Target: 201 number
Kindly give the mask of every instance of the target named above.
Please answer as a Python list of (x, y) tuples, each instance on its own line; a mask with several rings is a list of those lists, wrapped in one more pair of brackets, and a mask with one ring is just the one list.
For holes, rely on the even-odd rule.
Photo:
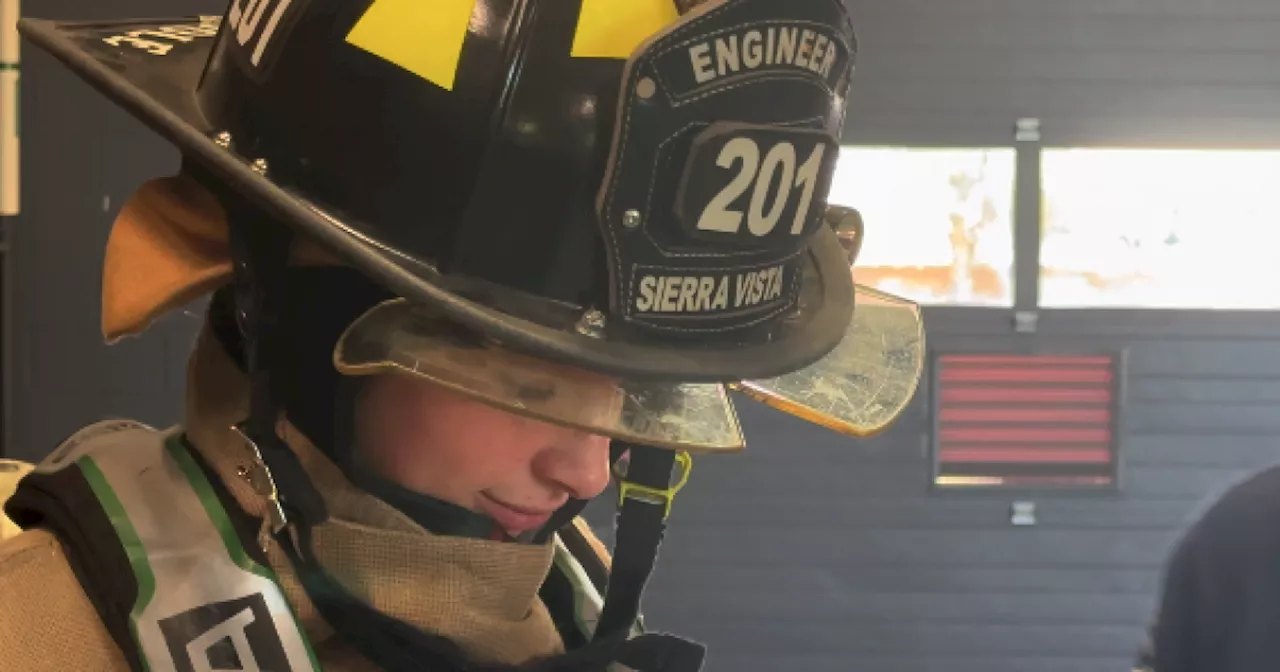
[[(261, 20), (273, 0), (246, 0), (234, 0), (228, 14), (228, 22), (240, 46), (248, 47), (250, 40), (254, 38)], [(260, 33), (256, 35), (257, 42), (250, 58), (252, 64), (257, 67), (283, 15), (293, 0), (275, 0), (275, 9)]]
[[(748, 230), (757, 237), (768, 235), (775, 229), (794, 191), (801, 189), (800, 202), (790, 229), (792, 236), (803, 232), (809, 213), (826, 144), (818, 144), (804, 163), (797, 168), (797, 154), (795, 146), (789, 142), (777, 143), (762, 159), (759, 145), (752, 138), (740, 137), (727, 142), (717, 157), (717, 166), (728, 169), (740, 162), (739, 172), (708, 204), (699, 218), (697, 230), (736, 233), (740, 230), (745, 213), (729, 207), (751, 187), (752, 192), (745, 218)], [(781, 171), (778, 190), (771, 204), (767, 203), (775, 175)]]

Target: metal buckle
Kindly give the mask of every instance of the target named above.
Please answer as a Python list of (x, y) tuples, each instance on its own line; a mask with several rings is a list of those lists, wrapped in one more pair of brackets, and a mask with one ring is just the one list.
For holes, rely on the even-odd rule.
[(664, 507), (663, 519), (668, 518), (675, 496), (687, 484), (692, 468), (692, 457), (687, 451), (678, 451), (675, 458), (676, 464), (681, 467), (681, 474), (676, 483), (666, 488), (656, 488), (627, 481), (624, 473), (620, 472), (615, 465), (614, 473), (618, 480), (619, 486), (619, 508), (623, 505), (628, 497), (653, 504), (658, 504)]
[(248, 480), (255, 491), (267, 501), (267, 513), (271, 523), (273, 532), (278, 533), (288, 525), (288, 520), (280, 501), (278, 489), (270, 470), (265, 461), (258, 445), (249, 435), (246, 428), (241, 425), (233, 425), (232, 429), (241, 436), (254, 453), (255, 462), (253, 466), (246, 475)]

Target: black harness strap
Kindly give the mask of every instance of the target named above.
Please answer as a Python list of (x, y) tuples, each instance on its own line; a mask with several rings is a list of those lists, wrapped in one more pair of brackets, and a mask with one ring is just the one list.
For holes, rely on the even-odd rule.
[(642, 593), (653, 570), (666, 527), (665, 522), (671, 503), (671, 481), (676, 455), (673, 451), (625, 444), (629, 450), (630, 458), (625, 477), (619, 484), (620, 504), (617, 516), (616, 542), (604, 604), (596, 632), (596, 638), (607, 637), (619, 631), (628, 631), (639, 615)]
[[(603, 608), (594, 639), (607, 641), (620, 635), (625, 636), (640, 616), (642, 594), (656, 562), (674, 496), (687, 478), (690, 466), (673, 451), (615, 441), (630, 455), (628, 467), (619, 484), (620, 504), (617, 519), (616, 541)], [(671, 635), (661, 634), (644, 634), (629, 641), (633, 644), (619, 654), (618, 661), (635, 670), (659, 670), (669, 672), (695, 672), (701, 669), (707, 651), (704, 645)]]
[[(327, 517), (326, 505), (304, 470), (296, 454), (279, 438), (276, 429), (280, 411), (272, 364), (281, 348), (286, 347), (279, 324), (286, 284), (285, 276), (293, 237), (292, 230), (262, 215), (234, 194), (222, 199), (228, 210), (229, 240), (233, 259), (236, 288), (237, 321), (241, 330), (246, 368), (250, 384), (250, 414), (238, 429), (258, 452), (266, 472), (255, 484), (259, 490), (282, 509), (287, 508), (309, 525), (319, 524)], [(275, 511), (277, 532), (284, 524), (284, 517)], [(265, 493), (267, 485), (274, 485), (278, 492)]]
[(78, 465), (70, 465), (54, 473), (33, 472), (24, 477), (4, 509), (17, 526), (25, 529), (45, 529), (57, 536), (70, 566), (101, 621), (134, 672), (145, 672), (140, 650), (131, 630), (131, 611), (138, 595), (137, 582), (128, 557), (106, 513)]

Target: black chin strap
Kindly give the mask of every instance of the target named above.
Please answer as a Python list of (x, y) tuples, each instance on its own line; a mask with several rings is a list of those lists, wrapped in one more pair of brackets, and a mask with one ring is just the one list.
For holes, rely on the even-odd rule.
[(328, 514), (323, 500), (305, 472), (297, 456), (278, 435), (276, 428), (280, 413), (272, 363), (283, 344), (278, 323), (285, 297), (285, 277), (293, 236), (290, 229), (260, 214), (233, 194), (222, 199), (228, 212), (229, 239), (235, 277), (236, 319), (241, 333), (246, 372), (250, 383), (250, 406), (248, 418), (235, 427), (257, 453), (258, 463), (249, 475), (256, 490), (268, 500), (273, 531), (279, 535), (290, 521), (309, 526), (325, 521)]
[(547, 543), (554, 534), (572, 523), (582, 512), (588, 504), (587, 500), (571, 499), (554, 513), (542, 529), (533, 534), (528, 542), (537, 545)]
[[(603, 606), (592, 642), (610, 641), (616, 637), (626, 635), (639, 620), (643, 592), (655, 565), (675, 495), (687, 482), (692, 464), (689, 454), (622, 442), (614, 442), (630, 453), (626, 473), (618, 476), (619, 501), (615, 547)], [(646, 635), (654, 638), (633, 653), (633, 658), (618, 658), (634, 670), (701, 670), (706, 646), (670, 635)]]

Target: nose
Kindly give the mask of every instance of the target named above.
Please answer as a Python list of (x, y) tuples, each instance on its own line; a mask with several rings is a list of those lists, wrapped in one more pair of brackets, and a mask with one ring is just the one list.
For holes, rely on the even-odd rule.
[(553, 448), (543, 451), (534, 462), (534, 470), (537, 477), (563, 490), (571, 497), (585, 500), (592, 499), (604, 491), (610, 479), (610, 440), (605, 437), (578, 432), (574, 432), (558, 442)]

